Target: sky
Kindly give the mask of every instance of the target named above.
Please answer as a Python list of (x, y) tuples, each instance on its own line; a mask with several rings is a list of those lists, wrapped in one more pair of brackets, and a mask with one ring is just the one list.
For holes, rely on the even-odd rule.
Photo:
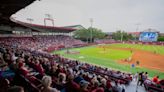
[[(113, 32), (117, 30), (123, 30), (129, 32), (142, 31), (147, 29), (150, 28), (164, 33), (164, 0), (39, 0), (41, 1), (36, 1), (30, 5), (19, 11), (15, 14), (12, 16), (14, 17), (18, 20), (26, 22), (31, 22), (26, 19), (29, 18), (33, 19), (32, 23), (42, 25), (44, 25), (44, 18), (46, 18), (45, 14), (50, 14), (51, 16), (54, 20), (54, 25), (58, 27), (62, 26), (81, 25), (85, 27), (86, 28), (90, 27), (91, 25), (90, 19), (93, 19), (93, 27), (100, 29), (105, 32)], [(46, 21), (46, 25), (52, 26), (52, 25), (51, 21)]]

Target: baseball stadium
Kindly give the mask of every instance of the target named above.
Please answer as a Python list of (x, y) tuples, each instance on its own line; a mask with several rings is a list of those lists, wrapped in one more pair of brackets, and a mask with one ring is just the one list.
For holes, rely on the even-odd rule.
[[(42, 0), (1, 0), (0, 3), (0, 92), (164, 92), (164, 33), (155, 29), (151, 28), (144, 28), (145, 30), (138, 31), (138, 26), (134, 33), (132, 32), (121, 30), (110, 32), (105, 32), (93, 26), (93, 20), (91, 17), (90, 21), (91, 25), (87, 28), (79, 24), (72, 25), (72, 23), (68, 26), (58, 26), (56, 22), (52, 17), (51, 14), (45, 14), (45, 17), (43, 19), (43, 24), (34, 23), (32, 18), (27, 18), (25, 22), (15, 17), (15, 14), (26, 8), (34, 3), (42, 2)], [(59, 13), (60, 16), (64, 13)], [(60, 2), (57, 0), (56, 3)], [(52, 25), (46, 24), (51, 23)], [(58, 23), (59, 20), (56, 19)]]

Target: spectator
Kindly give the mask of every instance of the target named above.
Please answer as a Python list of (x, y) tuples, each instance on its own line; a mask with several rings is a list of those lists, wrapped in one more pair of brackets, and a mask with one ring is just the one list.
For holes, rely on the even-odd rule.
[(6, 63), (3, 58), (2, 54), (0, 52), (0, 67), (6, 64)]
[(148, 78), (148, 73), (146, 71), (143, 75), (142, 81), (143, 79), (142, 83), (143, 82)]
[(93, 92), (104, 92), (104, 89), (100, 87), (101, 88), (98, 88), (92, 91)]
[(123, 89), (122, 88), (119, 83), (120, 82), (115, 82), (114, 91), (115, 92), (122, 92)]
[(10, 81), (7, 79), (1, 78), (0, 81), (0, 92), (6, 92), (6, 91), (10, 86)]
[(7, 92), (24, 92), (24, 91), (23, 87), (19, 86), (12, 86), (14, 87), (10, 87)]
[(136, 81), (137, 81), (139, 76), (138, 72), (133, 76), (133, 80)]
[(89, 83), (87, 81), (83, 80), (81, 80), (79, 84), (80, 84), (80, 88), (79, 92), (89, 92), (88, 88), (87, 90)]
[(162, 80), (160, 80), (159, 83), (160, 85), (164, 86), (164, 79)]
[(158, 81), (159, 76), (155, 76), (153, 79), (153, 82), (157, 84), (159, 84), (159, 79)]
[(44, 73), (44, 70), (42, 66), (43, 65), (41, 65), (39, 60), (36, 60), (35, 63), (35, 67), (36, 71), (38, 71), (43, 77)]
[(52, 80), (50, 76), (43, 76), (42, 81), (44, 87), (42, 91), (43, 92), (61, 92), (56, 89), (57, 88), (52, 88), (51, 86)]
[(112, 88), (111, 81), (109, 80), (107, 80), (106, 88), (105, 92), (112, 92)]
[(143, 72), (140, 72), (139, 74), (139, 78), (137, 84), (138, 86), (140, 82), (140, 85), (142, 85), (143, 81), (143, 77), (142, 79), (143, 75)]
[(55, 87), (59, 90), (61, 90), (65, 88), (66, 80), (66, 75), (63, 73), (59, 73), (58, 78), (56, 84), (56, 86)]
[(93, 82), (93, 85), (91, 89), (92, 90), (99, 88), (99, 86), (100, 84), (98, 80), (91, 81)]
[(73, 80), (77, 83), (78, 83), (83, 80), (85, 79), (82, 77), (82, 73), (81, 73)]
[(74, 77), (73, 75), (68, 75), (68, 82), (66, 84), (66, 92), (78, 92), (80, 88), (80, 84), (79, 86), (76, 82), (73, 81)]

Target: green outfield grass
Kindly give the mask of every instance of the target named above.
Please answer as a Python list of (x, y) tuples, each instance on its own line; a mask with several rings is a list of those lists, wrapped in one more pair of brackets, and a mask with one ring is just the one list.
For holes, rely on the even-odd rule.
[[(81, 52), (78, 54), (65, 54), (66, 50), (54, 51), (53, 53), (59, 54), (67, 58), (79, 60), (79, 61), (88, 63), (104, 67), (106, 67), (123, 71), (135, 73), (138, 71), (139, 72), (143, 71), (147, 71), (148, 72), (150, 77), (152, 77), (159, 74), (160, 78), (164, 78), (164, 72), (161, 72), (154, 70), (138, 67), (133, 68), (132, 69), (130, 65), (123, 65), (116, 62), (116, 60), (124, 59), (129, 57), (133, 54), (129, 51), (120, 50), (114, 49), (105, 49), (105, 52), (103, 48), (97, 48), (97, 46), (88, 46), (90, 47), (74, 48), (68, 50), (70, 51), (74, 51)], [(160, 46), (141, 45), (140, 45), (126, 44), (112, 44), (107, 46), (115, 47), (128, 48), (132, 48), (144, 50), (150, 51), (154, 52), (155, 51), (160, 54), (164, 54), (164, 47)]]
[(164, 46), (153, 45), (149, 45), (135, 44), (110, 44), (112, 45), (108, 45), (110, 46), (124, 48), (132, 48), (136, 49), (149, 51), (154, 52), (154, 51), (159, 54), (164, 54)]

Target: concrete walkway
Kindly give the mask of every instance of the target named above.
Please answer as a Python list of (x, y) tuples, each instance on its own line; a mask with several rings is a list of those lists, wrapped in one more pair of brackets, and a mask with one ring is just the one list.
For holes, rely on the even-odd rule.
[(138, 86), (137, 88), (137, 82), (133, 81), (126, 87), (125, 92), (146, 92), (145, 88), (143, 87), (145, 86)]

